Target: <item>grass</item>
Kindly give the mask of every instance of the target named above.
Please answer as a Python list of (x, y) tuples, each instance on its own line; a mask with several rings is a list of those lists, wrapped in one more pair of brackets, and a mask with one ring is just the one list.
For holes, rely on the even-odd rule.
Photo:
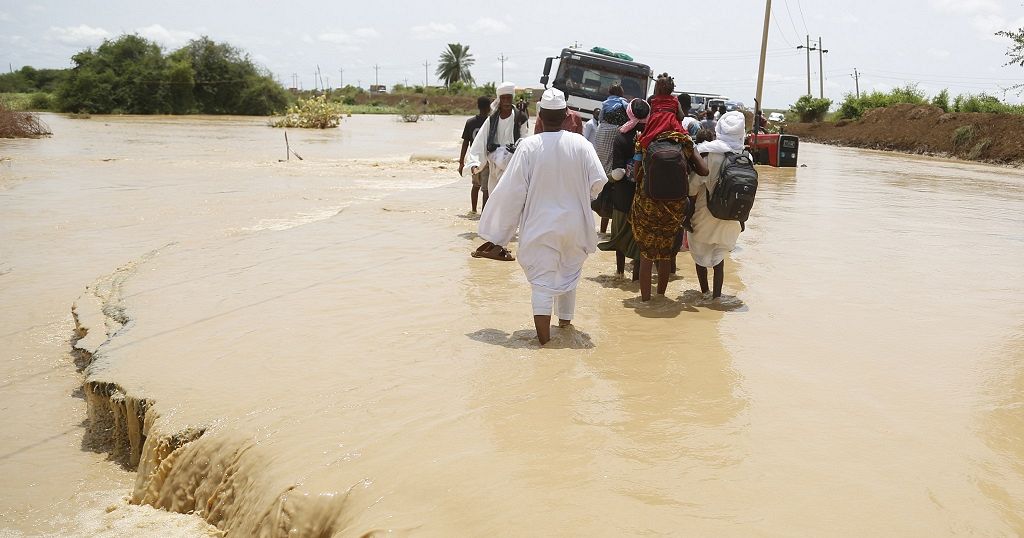
[(966, 147), (971, 141), (975, 135), (975, 129), (973, 125), (965, 125), (956, 129), (953, 133), (952, 140), (955, 150), (961, 148)]
[(8, 110), (15, 111), (24, 111), (29, 110), (33, 94), (34, 93), (0, 93), (0, 103), (4, 104)]

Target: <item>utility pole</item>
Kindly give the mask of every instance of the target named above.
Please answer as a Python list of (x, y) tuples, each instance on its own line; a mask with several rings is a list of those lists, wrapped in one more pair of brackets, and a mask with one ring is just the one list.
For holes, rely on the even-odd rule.
[(579, 48), (583, 45), (580, 42), (576, 41), (575, 40), (571, 46), (571, 48)]
[(502, 52), (499, 58), (498, 58), (501, 64), (501, 76), (500, 80), (503, 81), (505, 80), (504, 73), (504, 64), (509, 58), (505, 56)]
[(380, 66), (376, 64), (373, 67), (375, 71), (375, 85), (379, 86), (379, 70)]
[(329, 79), (329, 75), (328, 75), (324, 77), (326, 82), (325, 83), (328, 91), (332, 90), (331, 89), (330, 81)]
[(823, 54), (828, 52), (828, 49), (823, 49), (821, 36), (819, 36), (817, 47), (819, 54), (819, 97), (823, 99)]
[(854, 72), (852, 76), (855, 80), (856, 96), (859, 100), (860, 95), (859, 94), (859, 74), (857, 68), (854, 68)]
[(800, 45), (795, 48), (799, 49), (806, 49), (807, 63), (807, 96), (810, 97), (812, 96), (811, 90), (810, 67), (810, 54), (812, 51), (819, 50), (816, 48), (812, 48), (810, 44), (809, 35), (806, 35), (806, 45)]
[(339, 67), (339, 89), (343, 88), (344, 87), (343, 80), (343, 69)]
[(766, 4), (760, 55), (760, 60), (756, 90), (755, 107), (754, 130), (754, 139), (756, 139), (761, 127), (760, 122), (762, 105), (761, 105), (764, 77), (770, 20), (771, 14), (771, 0), (766, 0)]
[(425, 90), (428, 86), (428, 74), (429, 62), (425, 61), (423, 65), (424, 65), (425, 71), (424, 88)]

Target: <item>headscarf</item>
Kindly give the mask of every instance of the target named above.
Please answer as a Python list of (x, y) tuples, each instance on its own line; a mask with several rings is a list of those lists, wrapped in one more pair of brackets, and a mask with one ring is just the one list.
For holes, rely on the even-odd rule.
[(732, 111), (721, 116), (717, 123), (715, 128), (717, 140), (705, 142), (696, 146), (696, 152), (701, 153), (714, 153), (739, 152), (743, 150), (746, 130), (745, 116), (739, 111)]
[(645, 100), (638, 98), (633, 98), (626, 109), (628, 120), (619, 130), (622, 134), (630, 131), (640, 123), (645, 123), (650, 112), (650, 106)]
[(503, 81), (497, 88), (496, 92), (497, 98), (494, 99), (491, 104), (491, 112), (497, 111), (499, 105), (500, 97), (503, 95), (514, 95), (515, 89), (515, 83), (506, 81)]

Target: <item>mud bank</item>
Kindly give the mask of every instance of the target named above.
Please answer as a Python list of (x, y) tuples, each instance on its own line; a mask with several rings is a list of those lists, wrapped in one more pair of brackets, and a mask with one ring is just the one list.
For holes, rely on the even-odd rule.
[(831, 122), (791, 124), (785, 130), (810, 142), (945, 157), (1018, 167), (1024, 165), (1024, 115), (976, 113), (945, 113), (937, 107), (904, 104), (885, 108), (870, 109), (860, 120), (842, 120)]

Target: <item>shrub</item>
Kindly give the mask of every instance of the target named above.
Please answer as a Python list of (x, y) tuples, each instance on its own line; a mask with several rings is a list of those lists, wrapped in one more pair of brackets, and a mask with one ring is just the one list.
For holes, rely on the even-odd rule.
[(4, 102), (0, 101), (0, 138), (36, 138), (51, 134), (47, 125), (39, 119), (37, 115), (29, 112), (17, 111), (9, 109)]
[(863, 94), (859, 97), (849, 93), (845, 95), (844, 100), (838, 111), (838, 117), (844, 119), (856, 119), (861, 117), (868, 109), (881, 108), (903, 103), (920, 105), (927, 103), (924, 93), (918, 89), (916, 84), (909, 84), (903, 87), (896, 88), (887, 93), (876, 91)]
[(832, 103), (831, 99), (824, 99), (814, 98), (807, 95), (803, 95), (791, 106), (790, 110), (798, 116), (801, 122), (814, 122), (821, 121), (825, 116)]
[(993, 139), (989, 138), (985, 138), (974, 145), (967, 155), (967, 159), (972, 160), (978, 160), (985, 151), (990, 145)]
[(933, 97), (930, 104), (939, 108), (945, 112), (949, 112), (950, 108), (949, 97), (949, 93), (947, 89), (943, 89), (940, 93)]
[(289, 108), (284, 116), (271, 121), (272, 127), (311, 128), (316, 128), (320, 129), (337, 127), (340, 123), (343, 112), (342, 106), (335, 102), (329, 102), (324, 94), (310, 99), (299, 99), (298, 103)]
[(958, 128), (953, 132), (952, 139), (954, 151), (956, 151), (970, 143), (975, 135), (975, 129), (973, 125), (965, 125)]

